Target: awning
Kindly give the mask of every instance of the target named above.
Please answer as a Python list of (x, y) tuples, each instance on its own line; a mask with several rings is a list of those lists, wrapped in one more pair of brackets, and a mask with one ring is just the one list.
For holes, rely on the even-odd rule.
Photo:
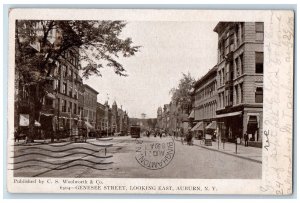
[(217, 125), (216, 121), (212, 121), (206, 128), (207, 129), (213, 129), (213, 130), (217, 129)]
[(39, 127), (42, 125), (37, 121), (35, 120), (34, 126)]
[(238, 111), (240, 112), (227, 113), (227, 114), (216, 115), (216, 118), (220, 118), (227, 117), (237, 116), (242, 114), (242, 111)]
[(47, 113), (41, 112), (40, 113), (41, 115), (48, 116), (53, 116), (54, 114)]
[(190, 130), (192, 131), (203, 130), (203, 122), (199, 122)]
[(192, 111), (188, 117), (189, 118), (194, 118), (194, 110), (192, 110)]
[(45, 96), (47, 97), (54, 100), (56, 99), (56, 96), (54, 94), (50, 93), (49, 93)]
[(87, 121), (85, 121), (85, 125), (87, 128), (94, 129), (94, 127)]

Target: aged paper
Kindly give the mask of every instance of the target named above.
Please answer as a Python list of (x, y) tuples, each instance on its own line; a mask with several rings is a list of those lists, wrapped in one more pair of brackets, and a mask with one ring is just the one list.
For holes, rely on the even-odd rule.
[(9, 16), (9, 75), (7, 155), (7, 190), (13, 193), (101, 193), (124, 194), (242, 194), (287, 195), (292, 194), (293, 144), (293, 76), (294, 46), (294, 15), (293, 11), (249, 10), (113, 10), (88, 9), (11, 9)]

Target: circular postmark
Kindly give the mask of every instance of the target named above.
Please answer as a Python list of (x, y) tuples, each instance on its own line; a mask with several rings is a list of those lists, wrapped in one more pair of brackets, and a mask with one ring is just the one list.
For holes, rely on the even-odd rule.
[(148, 169), (153, 170), (161, 169), (167, 166), (172, 160), (175, 154), (175, 143), (173, 138), (171, 137), (165, 137), (165, 138), (154, 140), (148, 140), (136, 139), (136, 155), (135, 157), (138, 163), (142, 166)]

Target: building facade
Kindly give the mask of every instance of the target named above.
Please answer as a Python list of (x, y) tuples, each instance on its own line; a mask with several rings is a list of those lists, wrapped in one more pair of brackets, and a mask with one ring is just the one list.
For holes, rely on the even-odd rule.
[(218, 104), (216, 112), (216, 116), (218, 123), (219, 133), (230, 141), (234, 141), (238, 137), (242, 137), (246, 133), (250, 136), (250, 141), (261, 142), (262, 138), (263, 104), (263, 62), (264, 24), (261, 22), (219, 22), (214, 29), (218, 36), (218, 53), (217, 76), (217, 84)]
[(98, 92), (91, 87), (86, 84), (84, 84), (84, 119), (88, 126), (90, 123), (93, 128), (96, 128), (96, 118), (97, 102), (97, 98)]
[(55, 108), (57, 110), (56, 121), (58, 121), (58, 130), (71, 130), (74, 126), (78, 126), (80, 118), (80, 111), (78, 103), (79, 92), (82, 85), (82, 80), (79, 74), (79, 54), (78, 50), (72, 49), (64, 52), (62, 57), (61, 62), (58, 66), (54, 71), (54, 75), (53, 88), (56, 93), (56, 97)]
[(97, 101), (96, 118), (96, 130), (100, 132), (105, 132), (107, 129), (108, 122), (108, 118), (107, 115), (109, 115), (105, 112), (108, 110), (105, 105), (102, 104), (98, 102)]
[(194, 88), (192, 95), (192, 101), (193, 110), (190, 116), (193, 120), (193, 126), (192, 131), (198, 132), (199, 136), (202, 136), (206, 131), (206, 127), (212, 123), (216, 121), (216, 112), (218, 104), (217, 91), (217, 65), (211, 69), (211, 70), (195, 83)]
[(160, 107), (158, 107), (157, 112), (157, 123), (156, 128), (158, 129), (162, 129), (162, 108)]

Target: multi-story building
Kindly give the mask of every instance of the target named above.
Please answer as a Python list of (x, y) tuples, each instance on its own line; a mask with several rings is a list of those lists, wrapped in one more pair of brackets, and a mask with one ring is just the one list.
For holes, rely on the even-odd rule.
[[(69, 130), (75, 126), (78, 126), (78, 122), (80, 119), (81, 108), (79, 108), (78, 99), (80, 90), (79, 90), (82, 85), (82, 80), (79, 74), (79, 52), (77, 48), (71, 48), (64, 51), (55, 63), (55, 67), (51, 68), (51, 72), (47, 78), (43, 87), (46, 91), (45, 95), (42, 99), (41, 107), (34, 117), (38, 125), (49, 134), (53, 131), (63, 130), (64, 131)], [(28, 90), (19, 80), (19, 85), (22, 86), (20, 93), (17, 97), (24, 101), (19, 105), (21, 108), (17, 110), (17, 114), (21, 115), (21, 117), (27, 118), (30, 113), (30, 108), (26, 107), (26, 97), (29, 98)], [(60, 44), (63, 35), (62, 30), (58, 27), (48, 32), (47, 43), (55, 46)], [(36, 30), (37, 37), (40, 37), (43, 32), (41, 32), (43, 27), (42, 22), (36, 22), (34, 26)], [(34, 52), (40, 52), (40, 45), (37, 39), (29, 48)], [(27, 109), (27, 112), (22, 110)], [(19, 76), (17, 72), (17, 77)]]
[[(78, 99), (80, 90), (79, 90), (82, 86), (82, 80), (79, 74), (79, 52), (75, 49), (71, 49), (63, 53), (63, 57), (61, 58), (60, 63), (54, 70), (54, 75), (53, 86), (55, 93), (56, 91), (56, 96), (55, 109), (57, 113), (56, 118), (58, 122), (58, 129), (72, 129), (73, 126), (78, 126), (78, 122), (80, 119), (80, 109), (78, 103)], [(52, 102), (46, 100), (46, 106)]]
[(193, 126), (192, 131), (197, 131), (201, 134), (205, 133), (206, 127), (211, 124), (212, 127), (212, 128), (216, 128), (216, 123), (217, 97), (217, 71), (218, 69), (216, 65), (206, 74), (194, 84), (194, 90), (192, 94), (193, 99), (193, 109), (192, 114), (194, 114), (189, 117), (193, 118)]
[(87, 123), (87, 125), (91, 124), (91, 125), (94, 129), (96, 126), (96, 116), (97, 102), (97, 98), (98, 92), (91, 87), (85, 84), (84, 85), (84, 118)]
[(169, 115), (170, 111), (169, 104), (164, 104), (162, 118), (162, 128), (166, 131), (170, 130), (169, 129), (169, 123), (170, 117)]
[(162, 112), (163, 114), (162, 109), (161, 107), (158, 107), (157, 112), (157, 127), (158, 129), (162, 129)]
[(262, 138), (263, 98), (263, 62), (264, 24), (261, 22), (219, 22), (214, 29), (218, 36), (218, 52), (217, 75), (217, 82), (218, 104), (216, 113), (216, 117), (218, 121), (219, 133), (230, 141), (234, 141), (236, 137), (242, 137), (245, 133), (249, 134), (251, 141), (261, 142)]
[(116, 133), (119, 132), (119, 124), (118, 126), (119, 122), (118, 111), (118, 107), (116, 101), (114, 101), (112, 105), (111, 112), (111, 127), (112, 133)]
[(108, 101), (106, 101), (104, 105), (105, 105), (105, 117), (107, 121), (106, 127), (105, 129), (107, 134), (110, 134), (112, 132), (111, 125), (112, 112), (110, 107), (108, 103)]
[(99, 132), (106, 131), (107, 129), (108, 121), (108, 117), (106, 117), (107, 113), (106, 115), (106, 106), (98, 102), (97, 101), (96, 117), (96, 130), (101, 131)]

